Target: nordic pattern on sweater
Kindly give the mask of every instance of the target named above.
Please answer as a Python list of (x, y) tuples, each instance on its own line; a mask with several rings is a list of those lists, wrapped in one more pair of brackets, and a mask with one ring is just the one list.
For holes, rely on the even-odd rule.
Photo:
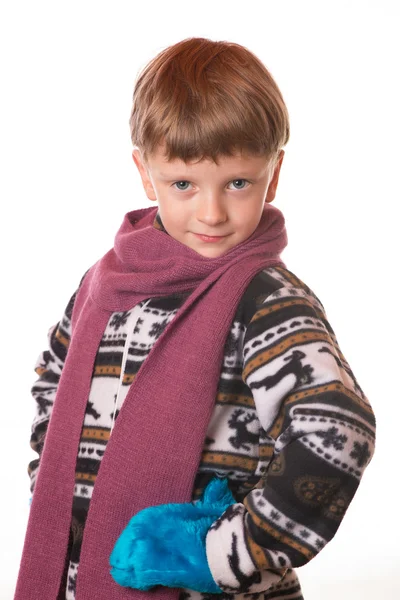
[[(207, 556), (213, 576), (225, 594), (214, 595), (182, 590), (180, 600), (230, 599), (299, 600), (303, 599), (295, 568), (307, 563), (332, 539), (358, 486), (363, 472), (374, 452), (375, 420), (371, 408), (342, 353), (320, 302), (311, 289), (286, 268), (269, 267), (255, 277), (239, 305), (227, 339), (216, 399), (193, 492), (193, 499), (197, 499), (212, 476), (228, 477), (232, 492), (237, 501), (214, 525), (207, 537)], [(71, 529), (72, 539), (66, 599), (74, 599), (84, 525), (99, 466), (109, 438), (117, 393), (120, 407), (138, 370), (165, 327), (175, 315), (186, 296), (180, 295), (140, 303), (130, 311), (112, 314), (97, 354), (78, 455)], [(71, 333), (70, 321), (75, 291), (60, 322), (49, 330), (49, 348), (39, 356), (36, 367), (39, 378), (32, 389), (38, 410), (32, 428), (31, 445), (40, 455)], [(37, 459), (29, 464), (32, 492), (40, 463)], [(121, 373), (124, 346), (128, 338), (129, 346), (125, 364)]]

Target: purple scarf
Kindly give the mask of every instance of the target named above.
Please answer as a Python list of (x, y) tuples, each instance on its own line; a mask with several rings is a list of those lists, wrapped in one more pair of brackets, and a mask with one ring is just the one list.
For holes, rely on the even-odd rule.
[(15, 600), (57, 600), (63, 574), (70, 531), (76, 460), (97, 350), (112, 312), (128, 310), (144, 299), (183, 292), (192, 292), (155, 343), (130, 387), (104, 454), (94, 488), (84, 531), (77, 580), (77, 600), (141, 600), (152, 598), (159, 600), (178, 600), (179, 590), (163, 587), (146, 592), (118, 586), (110, 575), (109, 557), (116, 541), (132, 516), (147, 506), (173, 502), (190, 502), (208, 425), (214, 406), (226, 339), (238, 305), (248, 285), (258, 272), (271, 265), (286, 266), (279, 256), (287, 244), (285, 221), (281, 211), (266, 203), (261, 220), (253, 235), (220, 257), (206, 258), (153, 226), (157, 207), (127, 212), (116, 235), (114, 246), (88, 271), (78, 292), (72, 315), (72, 335), (41, 457), (24, 545)]

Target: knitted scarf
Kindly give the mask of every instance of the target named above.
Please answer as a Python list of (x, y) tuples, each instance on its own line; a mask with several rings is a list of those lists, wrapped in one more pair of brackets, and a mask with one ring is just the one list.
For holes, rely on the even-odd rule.
[(115, 583), (110, 574), (109, 557), (116, 541), (132, 516), (144, 507), (173, 502), (190, 502), (208, 425), (214, 406), (226, 339), (238, 305), (248, 285), (258, 272), (271, 265), (285, 265), (279, 256), (287, 244), (285, 221), (281, 211), (266, 203), (259, 225), (252, 235), (220, 257), (207, 258), (153, 226), (157, 207), (131, 211), (126, 214), (115, 237), (114, 246), (87, 271), (77, 294), (72, 315), (72, 334), (41, 456), (24, 545), (16, 591), (15, 600), (57, 600), (67, 556), (75, 478), (76, 459), (97, 350), (112, 312), (129, 310), (143, 299), (190, 291), (186, 300), (155, 343), (131, 385), (107, 445), (93, 491), (82, 542), (76, 592), (77, 600), (178, 600), (179, 589), (158, 587), (146, 592), (123, 587)]

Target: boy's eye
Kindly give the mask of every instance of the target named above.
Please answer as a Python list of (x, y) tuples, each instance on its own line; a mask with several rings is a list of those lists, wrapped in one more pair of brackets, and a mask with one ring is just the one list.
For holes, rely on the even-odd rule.
[[(244, 179), (238, 179), (234, 180), (230, 183), (234, 183), (236, 184), (238, 182), (245, 182), (249, 183), (248, 180)], [(239, 188), (235, 188), (238, 189), (244, 189), (241, 185)]]
[[(188, 190), (185, 188), (180, 187), (180, 184), (184, 184), (183, 185), (190, 183), (189, 182), (185, 180), (181, 180), (176, 182), (175, 183), (174, 181), (173, 186), (176, 186), (177, 184), (179, 190), (184, 191)], [(230, 183), (234, 183), (236, 185), (237, 182), (247, 182), (248, 184), (250, 183), (248, 180), (240, 178), (241, 179), (236, 179), (231, 181)], [(237, 189), (243, 189), (245, 188), (241, 185), (238, 185), (240, 186), (235, 188)]]
[[(180, 184), (186, 184), (190, 182), (183, 180), (180, 181), (178, 181), (173, 184), (173, 186)], [(178, 189), (182, 190), (183, 189), (179, 187)], [(182, 191), (186, 191), (186, 187), (185, 190)]]

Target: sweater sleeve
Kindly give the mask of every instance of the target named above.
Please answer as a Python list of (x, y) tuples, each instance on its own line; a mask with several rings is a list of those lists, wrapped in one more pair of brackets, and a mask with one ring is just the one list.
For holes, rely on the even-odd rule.
[(221, 589), (232, 594), (265, 591), (283, 578), (288, 570), (304, 565), (317, 555), (334, 536), (359, 485), (363, 472), (373, 456), (375, 445), (375, 417), (369, 402), (361, 389), (340, 349), (334, 332), (327, 319), (323, 306), (310, 288), (284, 286), (271, 294), (257, 307), (245, 333), (243, 349), (243, 380), (252, 393), (261, 427), (259, 468), (260, 480), (254, 489), (247, 494), (242, 503), (234, 504), (215, 522), (207, 533), (206, 550), (211, 573)]
[(31, 394), (35, 402), (35, 413), (31, 428), (30, 446), (39, 456), (29, 462), (28, 469), (30, 480), (30, 490), (33, 495), (36, 480), (40, 465), (40, 458), (47, 429), (49, 423), (61, 373), (66, 359), (71, 335), (71, 318), (76, 295), (87, 272), (87, 270), (79, 284), (78, 288), (70, 298), (59, 322), (49, 328), (47, 335), (48, 343), (48, 348), (41, 352), (36, 361), (34, 369), (38, 377), (31, 388)]

